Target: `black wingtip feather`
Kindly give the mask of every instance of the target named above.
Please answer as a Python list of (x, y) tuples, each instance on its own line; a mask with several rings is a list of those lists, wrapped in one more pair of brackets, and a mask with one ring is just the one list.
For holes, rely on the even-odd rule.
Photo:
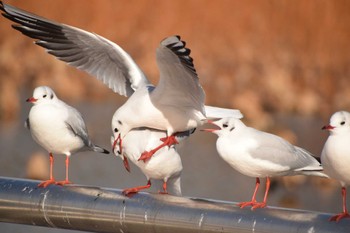
[[(197, 75), (196, 73), (196, 69), (194, 68), (193, 59), (194, 58), (190, 57), (191, 51), (190, 49), (185, 47), (186, 46), (186, 42), (181, 40), (181, 37), (178, 35), (176, 35), (171, 37), (165, 38), (162, 42), (162, 44), (168, 48), (177, 55), (182, 63), (194, 73)], [(173, 40), (174, 36), (177, 40)]]

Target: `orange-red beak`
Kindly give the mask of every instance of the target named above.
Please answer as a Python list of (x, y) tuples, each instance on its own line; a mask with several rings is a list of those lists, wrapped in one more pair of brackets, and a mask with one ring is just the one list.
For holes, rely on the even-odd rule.
[(325, 125), (327, 126), (322, 127), (322, 130), (331, 130), (335, 128), (336, 127), (329, 125)]
[[(201, 131), (207, 132), (211, 132), (212, 134), (215, 130), (216, 131), (221, 129), (219, 128), (215, 129), (201, 129)], [(219, 127), (213, 122), (215, 121), (209, 120), (207, 120), (207, 123), (214, 125), (217, 127)]]
[(114, 152), (116, 146), (119, 141), (119, 149), (118, 153), (121, 154), (122, 154), (122, 140), (120, 134), (119, 134), (117, 138), (117, 139), (114, 140), (112, 147), (112, 151)]
[(33, 97), (31, 97), (27, 99), (26, 102), (28, 102), (33, 103), (37, 101), (38, 100)]

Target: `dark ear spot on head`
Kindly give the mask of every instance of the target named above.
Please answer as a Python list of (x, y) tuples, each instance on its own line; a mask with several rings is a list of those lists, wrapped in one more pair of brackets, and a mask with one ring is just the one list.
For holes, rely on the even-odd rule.
[(122, 123), (119, 119), (118, 122), (121, 126), (122, 124)]
[(233, 127), (229, 130), (231, 131), (235, 129), (235, 127)]
[(54, 96), (52, 93), (50, 97), (52, 100)]

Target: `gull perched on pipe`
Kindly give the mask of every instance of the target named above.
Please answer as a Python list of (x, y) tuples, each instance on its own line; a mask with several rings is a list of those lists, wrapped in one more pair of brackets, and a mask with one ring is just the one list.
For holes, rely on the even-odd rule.
[(349, 146), (350, 138), (350, 113), (346, 111), (340, 111), (335, 113), (331, 116), (329, 124), (321, 128), (324, 130), (328, 130), (330, 134), (327, 140), (324, 145), (321, 156), (321, 161), (324, 168), (325, 173), (330, 176), (330, 177), (339, 181), (342, 187), (341, 191), (342, 197), (343, 209), (342, 213), (340, 213), (330, 218), (330, 221), (335, 221), (337, 222), (344, 218), (350, 218), (349, 212), (348, 212), (346, 204), (346, 185), (350, 185), (350, 144)]
[[(93, 151), (108, 154), (108, 151), (100, 147), (93, 144), (89, 138), (86, 126), (80, 113), (74, 108), (59, 100), (52, 89), (46, 86), (35, 87), (32, 97), (28, 98), (27, 101), (33, 104), (28, 117), (25, 123), (25, 127), (29, 129), (34, 140), (45, 149), (49, 152), (50, 158), (50, 179), (39, 184), (39, 187), (45, 187), (51, 184), (56, 184), (61, 185), (70, 184), (69, 177), (69, 159), (72, 154), (83, 151)], [(66, 159), (65, 163), (66, 167), (66, 179), (63, 181), (56, 182), (53, 176), (53, 167), (54, 161), (53, 154), (62, 154), (66, 155)]]
[[(204, 131), (211, 132), (218, 135), (216, 144), (217, 150), (222, 159), (226, 161), (233, 168), (244, 175), (256, 178), (256, 186), (251, 201), (239, 203), (240, 207), (252, 206), (252, 209), (261, 208), (266, 206), (268, 194), (270, 186), (270, 177), (278, 176), (301, 175), (311, 175), (323, 177), (328, 177), (322, 171), (323, 169), (319, 162), (314, 158), (312, 154), (304, 149), (293, 145), (280, 137), (248, 127), (239, 119), (235, 118), (224, 118), (210, 123), (219, 127), (219, 129), (204, 129)], [(263, 202), (256, 202), (256, 196), (260, 183), (260, 178), (266, 177), (266, 187)]]

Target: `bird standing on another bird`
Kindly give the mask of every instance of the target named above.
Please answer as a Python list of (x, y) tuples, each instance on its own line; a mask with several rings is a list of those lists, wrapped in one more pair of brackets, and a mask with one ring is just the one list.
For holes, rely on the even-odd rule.
[[(115, 112), (112, 121), (112, 129), (116, 135), (114, 146), (118, 143), (121, 148), (122, 140), (132, 128), (145, 127), (163, 130), (167, 132), (161, 145), (149, 151), (142, 153), (140, 160), (146, 160), (162, 147), (176, 144), (176, 132), (189, 130), (205, 123), (210, 114), (204, 106), (205, 94), (200, 84), (189, 50), (179, 36), (170, 36), (162, 41), (156, 51), (157, 62), (160, 73), (160, 78), (157, 86), (152, 85), (130, 55), (123, 50), (120, 46), (101, 36), (64, 24), (58, 23), (30, 13), (4, 3), (0, 2), (0, 8), (3, 16), (16, 23), (13, 28), (34, 39), (36, 44), (46, 49), (48, 53), (77, 68), (84, 71), (100, 80), (115, 92), (125, 96), (130, 97), (124, 105)], [(218, 115), (213, 117), (221, 118), (225, 116)], [(236, 113), (241, 114), (237, 109)]]
[[(232, 167), (244, 175), (256, 178), (256, 186), (251, 201), (246, 202), (242, 202), (238, 204), (241, 208), (252, 205), (252, 209), (261, 208), (266, 206), (268, 194), (270, 186), (270, 177), (278, 176), (297, 175), (311, 175), (328, 177), (321, 172), (322, 168), (319, 162), (307, 151), (291, 144), (285, 140), (275, 135), (260, 131), (245, 125), (240, 119), (234, 118), (224, 118), (211, 123), (219, 127), (221, 129), (204, 129), (204, 131), (215, 133), (218, 137), (216, 144), (217, 150), (220, 156)], [(260, 183), (260, 178), (266, 177), (266, 187), (263, 202), (256, 202), (256, 196)]]
[[(50, 158), (50, 179), (39, 184), (39, 187), (45, 187), (51, 184), (56, 184), (61, 185), (70, 184), (68, 172), (69, 172), (69, 159), (72, 154), (82, 151), (93, 151), (108, 154), (108, 151), (100, 147), (95, 145), (90, 141), (84, 121), (80, 113), (74, 108), (59, 100), (52, 89), (46, 86), (36, 87), (33, 93), (33, 97), (27, 99), (27, 101), (33, 104), (26, 121), (25, 126), (29, 129), (34, 140), (45, 149), (49, 152)], [(56, 182), (53, 176), (53, 165), (54, 161), (53, 154), (62, 154), (66, 155), (66, 159), (65, 163), (66, 167), (66, 177), (64, 181)]]
[(322, 128), (324, 130), (328, 130), (330, 134), (323, 148), (321, 156), (321, 161), (324, 168), (324, 171), (329, 177), (340, 181), (342, 188), (341, 190), (343, 206), (343, 212), (336, 215), (330, 218), (330, 221), (338, 221), (344, 218), (350, 218), (350, 216), (346, 206), (346, 185), (350, 184), (350, 117), (350, 113), (345, 111), (340, 111), (333, 114), (330, 119), (330, 123)]

